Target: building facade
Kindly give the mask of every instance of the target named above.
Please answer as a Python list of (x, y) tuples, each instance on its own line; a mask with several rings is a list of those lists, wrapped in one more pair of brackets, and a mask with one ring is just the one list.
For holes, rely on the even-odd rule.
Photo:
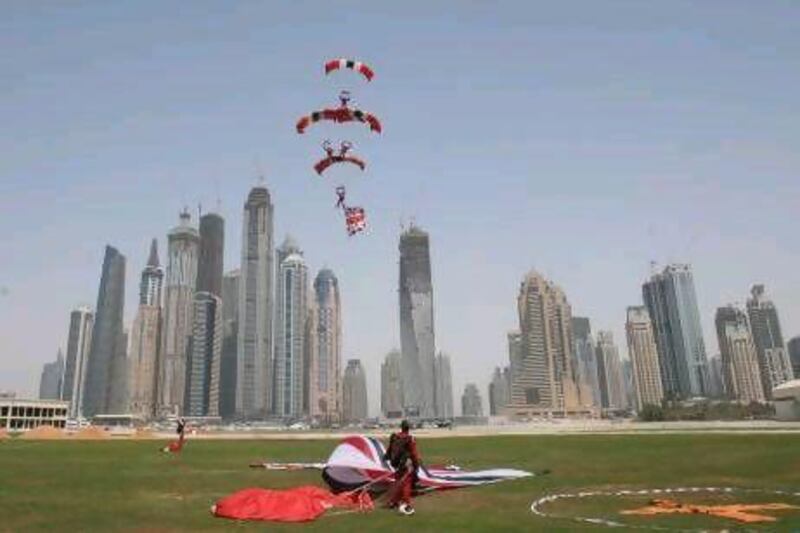
[(368, 401), (367, 394), (366, 375), (359, 359), (352, 359), (347, 362), (344, 374), (343, 381), (343, 418), (345, 422), (351, 423), (363, 421), (368, 415)]
[(482, 400), (477, 385), (473, 383), (469, 383), (465, 387), (461, 400), (462, 416), (467, 417), (482, 417), (483, 415)]
[(503, 414), (506, 407), (510, 401), (511, 374), (509, 367), (496, 367), (493, 374), (488, 388), (489, 408), (489, 414), (492, 416), (498, 416)]
[(744, 312), (733, 305), (718, 308), (715, 317), (715, 322), (722, 363), (725, 386), (729, 398), (743, 403), (758, 402), (762, 403), (766, 400), (758, 364), (756, 349), (752, 338), (747, 316)]
[(403, 405), (402, 366), (402, 356), (400, 350), (392, 350), (386, 356), (381, 367), (381, 410), (384, 417), (390, 419), (403, 418)]
[(788, 351), (793, 372), (795, 379), (800, 379), (800, 336), (796, 337), (792, 337), (787, 344)]
[(163, 314), (161, 356), (158, 386), (158, 410), (160, 415), (182, 414), (186, 391), (186, 375), (193, 321), (193, 301), (197, 277), (199, 246), (199, 231), (191, 225), (191, 217), (188, 211), (181, 212), (179, 225), (171, 230), (168, 235), (168, 256)]
[(68, 402), (57, 400), (27, 400), (10, 397), (0, 396), (0, 430), (22, 431), (36, 428), (40, 426), (49, 426), (61, 429), (65, 427), (68, 414)]
[(771, 399), (773, 389), (779, 385), (793, 378), (793, 369), (784, 342), (777, 310), (773, 302), (767, 298), (764, 285), (754, 285), (751, 290), (751, 296), (747, 302), (747, 311), (757, 355), (762, 385), (766, 399)]
[(239, 285), (239, 300), (237, 349), (236, 410), (237, 417), (246, 419), (263, 418), (272, 410), (272, 352), (274, 252), (273, 231), (273, 219), (274, 209), (269, 192), (265, 187), (253, 187), (244, 206), (241, 269)]
[(130, 413), (146, 420), (156, 416), (157, 398), (158, 372), (160, 366), (161, 331), (162, 321), (161, 307), (164, 272), (160, 265), (156, 239), (153, 238), (147, 263), (141, 274), (139, 307), (130, 332), (131, 342), (129, 358), (130, 366)]
[(573, 317), (572, 320), (574, 365), (576, 383), (578, 384), (579, 400), (580, 404), (589, 407), (601, 405), (598, 372), (593, 339), (592, 340), (590, 321), (585, 317)]
[(236, 408), (237, 350), (238, 332), (239, 290), (240, 270), (235, 270), (224, 274), (222, 286), (223, 324), (223, 335), (220, 371), (220, 415), (224, 420), (235, 418)]
[(595, 350), (598, 367), (598, 373), (601, 397), (601, 408), (616, 410), (628, 408), (622, 365), (617, 347), (613, 339), (612, 331), (598, 331)]
[(126, 339), (123, 328), (125, 281), (125, 257), (114, 247), (106, 245), (99, 289), (89, 357), (86, 363), (85, 381), (83, 395), (83, 416), (88, 418), (115, 410), (114, 400), (111, 396), (122, 397), (127, 383), (118, 381), (121, 373), (119, 369), (126, 363)]
[(450, 357), (441, 352), (435, 358), (434, 372), (435, 382), (434, 396), (436, 417), (448, 419), (454, 417), (453, 406), (452, 375)]
[(644, 306), (632, 306), (627, 308), (626, 329), (628, 351), (632, 366), (636, 409), (641, 410), (646, 404), (660, 406), (663, 399), (663, 388), (657, 351), (653, 329), (649, 314)]
[(307, 381), (306, 365), (307, 353), (306, 339), (308, 312), (307, 269), (304, 259), (299, 253), (294, 253), (284, 258), (280, 265), (276, 296), (275, 363), (274, 386), (275, 396), (274, 400), (275, 414), (283, 418), (293, 419), (302, 417), (305, 413), (304, 407), (306, 403), (305, 385)]
[(309, 362), (308, 404), (310, 416), (319, 420), (334, 421), (340, 419), (341, 405), (341, 377), (342, 323), (340, 293), (338, 280), (331, 269), (321, 269), (314, 280), (313, 302), (309, 311), (310, 321), (308, 330)]
[(184, 413), (188, 416), (199, 417), (219, 417), (220, 370), (223, 336), (222, 303), (221, 297), (206, 291), (196, 292), (194, 299), (192, 349), (187, 372), (187, 387)]
[(193, 300), (193, 315), (192, 336), (188, 360), (185, 406), (185, 413), (190, 416), (205, 417), (219, 417), (221, 366), (223, 335), (223, 305), (222, 300), (224, 241), (224, 219), (216, 213), (208, 213), (200, 217), (199, 233), (200, 237), (199, 245), (196, 290)]
[(69, 404), (68, 413), (71, 418), (82, 418), (83, 406), (83, 395), (87, 363), (91, 346), (91, 342), (94, 319), (94, 314), (89, 307), (81, 306), (71, 312), (67, 346), (67, 355), (64, 382), (62, 388), (62, 399)]
[(40, 380), (39, 395), (39, 399), (46, 400), (60, 400), (61, 398), (64, 370), (64, 360), (62, 351), (59, 348), (56, 361), (44, 364)]
[(510, 412), (514, 416), (525, 416), (559, 412), (564, 415), (583, 411), (579, 402), (578, 388), (574, 380), (572, 347), (571, 308), (562, 290), (533, 270), (523, 278), (518, 298), (518, 309), (520, 325), (520, 339), (519, 354), (512, 353), (511, 367), (512, 375)]
[(435, 347), (432, 276), (431, 269), (429, 235), (414, 225), (401, 234), (399, 246), (400, 257), (399, 268), (399, 289), (400, 327), (405, 414), (412, 417), (431, 418), (436, 416), (435, 391)]
[(643, 298), (653, 324), (663, 386), (665, 396), (675, 399), (683, 399), (708, 395), (708, 371), (706, 353), (699, 316), (692, 272), (689, 265), (681, 264), (672, 264), (664, 268), (662, 272), (653, 274), (649, 280), (643, 284)]

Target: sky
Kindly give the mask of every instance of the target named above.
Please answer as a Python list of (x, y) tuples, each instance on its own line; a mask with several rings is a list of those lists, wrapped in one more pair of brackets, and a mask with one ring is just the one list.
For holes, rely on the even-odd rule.
[[(524, 274), (534, 268), (565, 289), (575, 316), (589, 316), (594, 330), (611, 329), (623, 355), (625, 308), (641, 303), (641, 285), (654, 261), (692, 263), (708, 354), (717, 353), (712, 317), (717, 306), (745, 300), (752, 283), (764, 283), (778, 307), (786, 338), (800, 334), (800, 242), (797, 237), (800, 158), (800, 4), (792, 0), (763, 2), (728, 0), (654, 2), (589, 0), (558, 2), (338, 2), (50, 2), (6, 1), (0, 24), (0, 246), (0, 389), (35, 396), (42, 364), (66, 346), (69, 311), (79, 304), (95, 305), (104, 246), (111, 243), (127, 256), (126, 326), (134, 319), (139, 277), (152, 238), (157, 236), (163, 261), (166, 237), (181, 208), (217, 210), (226, 220), (225, 269), (239, 267), (242, 207), (248, 190), (262, 177), (274, 200), (277, 243), (289, 232), (303, 249), (312, 274), (327, 265), (340, 279), (344, 318), (344, 359), (360, 358), (366, 366), (371, 412), (379, 410), (379, 362), (399, 341), (397, 247), (401, 225), (413, 221), (431, 234), (436, 347), (451, 355), (456, 406), (466, 382), (477, 382), (484, 397), (493, 367), (508, 363), (506, 333), (517, 327), (516, 296)], [(340, 89), (351, 89), (356, 105), (381, 117), (385, 130), (379, 137), (356, 125), (317, 126), (301, 137), (294, 132), (295, 121), (310, 110), (334, 103)], [(368, 165), (366, 172), (335, 167), (321, 180), (312, 170), (324, 138), (351, 140)], [(346, 184), (350, 200), (367, 208), (369, 232), (349, 239), (334, 207), (334, 186)], [(322, 74), (323, 61), (340, 56), (364, 59), (377, 73), (369, 85), (350, 73)]]

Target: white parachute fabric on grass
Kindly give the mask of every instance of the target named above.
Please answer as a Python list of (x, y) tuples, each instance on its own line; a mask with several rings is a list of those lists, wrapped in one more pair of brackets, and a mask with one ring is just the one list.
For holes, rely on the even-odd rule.
[[(323, 478), (334, 491), (352, 490), (368, 485), (375, 491), (386, 490), (394, 481), (394, 470), (388, 462), (384, 460), (385, 448), (378, 439), (364, 436), (350, 436), (341, 441), (329, 458), (323, 471)], [(450, 489), (489, 484), (512, 479), (517, 479), (532, 476), (530, 472), (505, 468), (476, 471), (465, 471), (454, 467), (432, 466), (421, 466), (417, 473), (416, 492), (435, 490)]]

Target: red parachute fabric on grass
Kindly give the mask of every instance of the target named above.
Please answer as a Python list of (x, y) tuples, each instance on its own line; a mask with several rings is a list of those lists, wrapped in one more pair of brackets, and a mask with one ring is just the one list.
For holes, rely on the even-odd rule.
[(373, 506), (371, 498), (364, 492), (335, 495), (329, 491), (315, 486), (302, 486), (286, 490), (273, 490), (258, 488), (250, 488), (239, 491), (218, 501), (213, 508), (213, 514), (218, 517), (243, 520), (253, 520), (287, 522), (303, 522), (315, 520), (329, 509), (336, 507), (351, 508), (358, 510), (370, 510)]

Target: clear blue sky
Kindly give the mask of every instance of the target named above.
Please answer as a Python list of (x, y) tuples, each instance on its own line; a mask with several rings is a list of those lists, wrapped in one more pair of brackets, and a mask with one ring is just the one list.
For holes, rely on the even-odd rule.
[[(536, 267), (564, 288), (576, 314), (591, 317), (593, 329), (612, 329), (624, 354), (624, 307), (638, 303), (650, 260), (692, 262), (709, 353), (717, 352), (711, 319), (716, 305), (744, 299), (752, 282), (765, 282), (779, 307), (786, 335), (800, 334), (800, 243), (797, 238), (800, 156), (800, 4), (794, 1), (617, 1), (547, 2), (5, 2), (0, 23), (0, 220), (4, 257), (0, 271), (0, 388), (34, 393), (42, 364), (66, 344), (69, 309), (83, 301), (94, 306), (104, 244), (114, 244), (128, 257), (127, 324), (134, 316), (138, 278), (151, 237), (159, 237), (163, 259), (165, 236), (183, 205), (214, 207), (218, 195), (227, 226), (226, 269), (238, 267), (242, 204), (260, 161), (275, 202), (277, 240), (288, 231), (299, 241), (314, 272), (326, 264), (340, 276), (345, 317), (345, 358), (360, 356), (367, 366), (372, 408), (378, 408), (378, 368), (385, 351), (399, 344), (396, 289), (399, 222), (414, 217), (431, 235), (435, 291), (437, 346), (452, 355), (457, 403), (465, 381), (477, 381), (483, 394), (493, 366), (507, 362), (506, 331), (516, 326), (516, 293), (523, 273)], [(334, 100), (339, 89), (350, 87), (361, 107), (380, 114), (386, 129), (380, 138), (359, 127), (319, 128), (299, 137), (292, 128), (299, 115)], [(338, 168), (322, 181), (309, 170), (324, 135), (349, 137), (370, 163), (366, 175)], [(348, 240), (333, 207), (332, 186), (345, 181), (372, 218), (370, 234)], [(369, 86), (350, 75), (321, 76), (322, 60), (339, 56), (361, 57), (374, 65), (378, 76)]]

